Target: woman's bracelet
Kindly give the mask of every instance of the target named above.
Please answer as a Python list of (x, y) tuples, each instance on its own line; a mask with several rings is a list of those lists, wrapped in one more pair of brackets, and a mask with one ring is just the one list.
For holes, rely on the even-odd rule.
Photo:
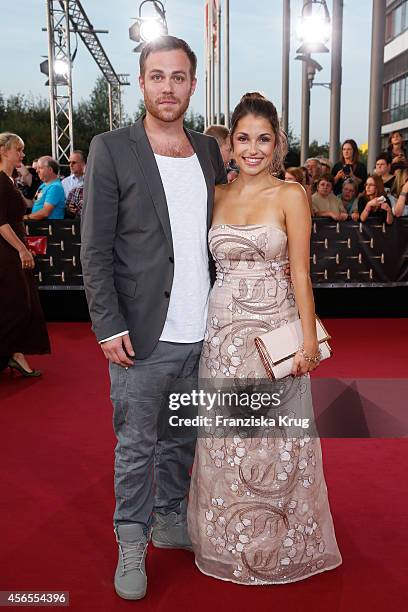
[(315, 364), (320, 362), (322, 355), (320, 348), (318, 350), (317, 354), (313, 356), (310, 355), (306, 353), (303, 346), (300, 346), (298, 350), (298, 351), (305, 360), (306, 361), (310, 363), (314, 363)]

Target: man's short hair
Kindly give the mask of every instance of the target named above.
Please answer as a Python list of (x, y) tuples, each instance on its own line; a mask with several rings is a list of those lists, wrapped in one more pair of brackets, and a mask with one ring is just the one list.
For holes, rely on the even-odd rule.
[(83, 163), (86, 163), (86, 154), (81, 150), (77, 149), (72, 151), (72, 154), (75, 154), (80, 156)]
[(317, 186), (318, 185), (323, 181), (330, 182), (332, 185), (333, 187), (334, 183), (334, 180), (331, 174), (327, 173), (325, 173), (320, 176), (317, 182)]
[(319, 160), (317, 157), (311, 157), (307, 159), (306, 160), (304, 164), (306, 166), (307, 163), (313, 161), (318, 163), (321, 164), (320, 158)]
[(165, 36), (161, 36), (148, 43), (144, 46), (139, 59), (140, 75), (144, 77), (146, 60), (151, 53), (162, 51), (181, 50), (185, 52), (190, 62), (190, 74), (192, 79), (195, 78), (197, 66), (197, 57), (186, 41), (176, 37), (167, 35)]
[(217, 141), (219, 146), (223, 144), (229, 136), (229, 129), (222, 125), (210, 125), (204, 132), (204, 134), (214, 137)]
[(45, 155), (38, 159), (40, 160), (38, 161), (43, 160), (46, 164), (46, 166), (52, 169), (54, 173), (54, 174), (58, 175), (60, 171), (60, 166), (58, 162), (50, 156)]

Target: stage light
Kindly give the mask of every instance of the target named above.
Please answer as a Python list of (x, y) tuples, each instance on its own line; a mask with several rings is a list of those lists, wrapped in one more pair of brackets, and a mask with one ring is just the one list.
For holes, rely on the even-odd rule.
[(67, 62), (63, 60), (57, 59), (54, 63), (54, 71), (55, 75), (65, 77), (67, 76), (69, 68)]
[(141, 39), (145, 42), (149, 42), (160, 36), (165, 35), (167, 32), (164, 24), (157, 19), (147, 19), (142, 21), (140, 28), (140, 35)]
[[(54, 63), (54, 80), (55, 84), (60, 85), (67, 85), (68, 82), (67, 78), (69, 69), (67, 62), (64, 60), (56, 60)], [(48, 58), (40, 63), (40, 71), (48, 77), (49, 77), (49, 63)], [(50, 84), (48, 79), (45, 84), (47, 86)]]
[(329, 40), (331, 35), (331, 25), (329, 12), (325, 0), (311, 0), (303, 6), (301, 18), (297, 30), (297, 35), (302, 44), (297, 51), (297, 53), (305, 54), (306, 53), (315, 53), (330, 52), (326, 45)]
[[(139, 44), (134, 50), (134, 52), (140, 52), (143, 48), (145, 44), (159, 37), (167, 34), (168, 32), (167, 24), (165, 16), (165, 10), (163, 4), (157, 0), (144, 0), (139, 7), (139, 17), (135, 19), (135, 23), (129, 28), (129, 38)], [(142, 17), (142, 6), (147, 3), (152, 3), (158, 17)]]

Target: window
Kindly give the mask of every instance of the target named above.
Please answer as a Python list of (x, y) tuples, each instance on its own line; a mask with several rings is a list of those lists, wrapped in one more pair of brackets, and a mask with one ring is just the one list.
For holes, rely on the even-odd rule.
[(402, 19), (403, 9), (403, 5), (398, 6), (393, 12), (393, 32), (394, 36), (401, 32), (402, 32), (402, 26), (403, 24)]
[(405, 0), (395, 8), (387, 15), (386, 22), (386, 41), (388, 42), (402, 33), (408, 28), (408, 0)]
[(399, 80), (392, 82), (389, 86), (389, 91), (388, 106), (390, 113), (389, 121), (393, 122), (408, 118), (408, 74)]

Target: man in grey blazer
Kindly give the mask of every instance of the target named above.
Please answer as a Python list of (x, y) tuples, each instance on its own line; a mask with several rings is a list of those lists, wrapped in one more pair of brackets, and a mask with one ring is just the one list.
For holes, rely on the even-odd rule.
[(115, 486), (116, 504), (114, 524), (120, 554), (114, 580), (116, 592), (125, 599), (141, 599), (146, 591), (145, 554), (152, 526), (152, 542), (157, 547), (192, 549), (186, 526), (186, 499), (195, 444), (194, 434), (179, 439), (176, 432), (161, 439), (157, 427), (169, 383), (196, 378), (204, 331), (210, 279), (207, 233), (211, 222), (215, 184), (227, 181), (218, 145), (214, 139), (183, 128), (183, 118), (196, 85), (196, 56), (185, 41), (166, 35), (146, 45), (140, 56), (140, 85), (144, 95), (146, 114), (132, 126), (96, 136), (92, 141), (87, 166), (82, 224), (82, 243), (81, 254), (84, 282), (94, 332), (109, 363), (114, 428), (117, 439), (115, 454)]

